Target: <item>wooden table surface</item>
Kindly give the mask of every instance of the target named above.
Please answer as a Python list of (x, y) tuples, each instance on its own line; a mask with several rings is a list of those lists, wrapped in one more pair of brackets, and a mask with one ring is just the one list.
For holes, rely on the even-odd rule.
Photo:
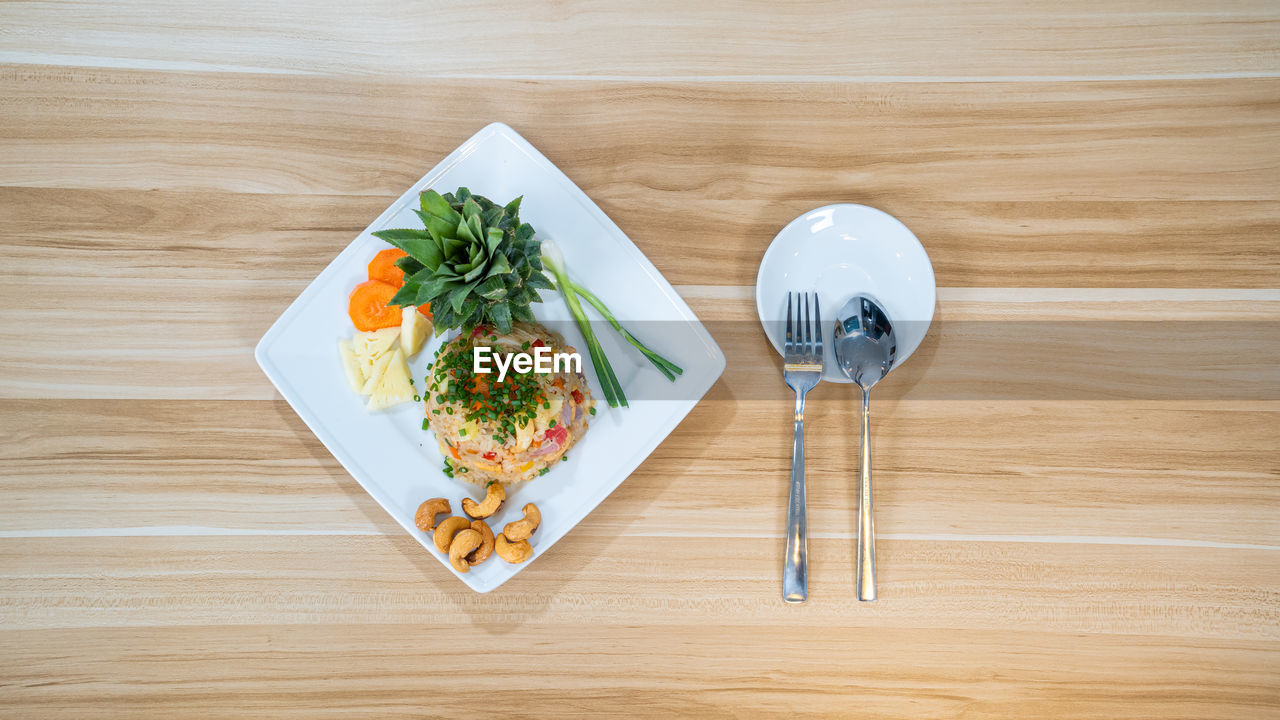
[[(0, 5), (0, 693), (3, 717), (609, 717), (1280, 718), (1280, 6), (1271, 0), (737, 2), (306, 3), (14, 1)], [(724, 377), (660, 449), (552, 551), (495, 593), (473, 595), (384, 513), (316, 440), (255, 365), (251, 349), (277, 315), (376, 214), (460, 142), (492, 120), (512, 124), (598, 202), (710, 325), (730, 359)], [(753, 313), (752, 286), (763, 248), (791, 217), (831, 201), (868, 203), (904, 219), (931, 253), (940, 290), (935, 323), (920, 353), (876, 391), (880, 602), (854, 601), (853, 397), (824, 385), (809, 398), (811, 600), (801, 607), (779, 602), (791, 402)]]

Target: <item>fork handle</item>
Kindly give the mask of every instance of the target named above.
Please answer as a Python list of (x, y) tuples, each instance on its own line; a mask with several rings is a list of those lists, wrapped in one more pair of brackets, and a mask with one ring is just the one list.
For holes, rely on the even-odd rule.
[(787, 531), (783, 573), (783, 600), (788, 603), (800, 603), (807, 600), (807, 531), (804, 450), (804, 415), (805, 393), (797, 392), (794, 426), (793, 455), (787, 521)]
[(858, 601), (873, 601), (877, 598), (875, 574), (875, 550), (870, 447), (869, 389), (863, 389), (862, 402), (860, 447), (861, 451), (858, 514), (857, 557), (857, 570), (856, 585)]

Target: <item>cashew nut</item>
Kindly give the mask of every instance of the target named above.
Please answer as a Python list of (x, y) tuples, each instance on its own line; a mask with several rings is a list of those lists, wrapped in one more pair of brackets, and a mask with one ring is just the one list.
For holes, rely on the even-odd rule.
[(505, 534), (498, 534), (495, 540), (495, 553), (505, 561), (514, 564), (523, 563), (532, 556), (532, 546), (526, 539), (514, 542), (508, 540)]
[(487, 493), (483, 502), (477, 503), (469, 497), (464, 498), (461, 503), (463, 511), (469, 516), (477, 519), (490, 517), (500, 509), (506, 498), (505, 490), (500, 482), (491, 482), (487, 487)]
[(454, 516), (446, 519), (435, 529), (433, 537), (435, 546), (442, 552), (448, 553), (450, 549), (452, 541), (457, 534), (464, 530), (469, 528), (469, 522), (466, 518), (458, 516)]
[(435, 519), (437, 515), (451, 512), (450, 502), (444, 498), (433, 498), (421, 503), (415, 515), (415, 525), (424, 532), (432, 532), (436, 526)]
[(541, 515), (539, 509), (532, 503), (528, 503), (522, 508), (524, 519), (506, 524), (503, 531), (509, 540), (516, 541), (527, 540), (537, 529), (541, 521)]
[(467, 555), (479, 548), (483, 541), (482, 535), (477, 531), (469, 528), (461, 531), (455, 535), (449, 547), (449, 556), (452, 567), (459, 572), (464, 573), (469, 572), (470, 565), (467, 559)]
[(494, 550), (495, 538), (489, 525), (483, 520), (475, 520), (470, 523), (470, 528), (480, 534), (482, 538), (482, 542), (480, 546), (468, 555), (466, 559), (472, 565), (477, 565), (482, 563), (488, 559), (492, 554)]

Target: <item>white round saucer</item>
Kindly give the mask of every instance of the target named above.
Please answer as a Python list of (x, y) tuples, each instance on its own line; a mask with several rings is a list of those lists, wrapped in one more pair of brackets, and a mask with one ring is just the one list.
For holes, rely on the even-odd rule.
[(905, 225), (885, 212), (858, 204), (836, 204), (817, 208), (796, 218), (780, 231), (763, 256), (756, 281), (756, 302), (759, 318), (772, 345), (781, 354), (785, 324), (788, 292), (816, 293), (821, 306), (822, 328), (825, 352), (825, 381), (850, 382), (836, 367), (833, 352), (833, 330), (836, 313), (853, 294), (869, 294), (884, 308), (894, 326), (897, 342), (895, 367), (905, 361), (923, 341), (933, 316), (936, 298), (936, 284), (931, 262), (921, 243)]

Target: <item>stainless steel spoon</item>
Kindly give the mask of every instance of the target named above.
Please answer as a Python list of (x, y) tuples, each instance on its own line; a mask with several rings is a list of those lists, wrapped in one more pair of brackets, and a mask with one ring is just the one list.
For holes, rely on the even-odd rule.
[(893, 366), (896, 355), (896, 339), (891, 321), (881, 306), (868, 296), (858, 295), (850, 299), (838, 312), (834, 332), (834, 355), (839, 369), (862, 389), (861, 453), (858, 516), (856, 595), (861, 602), (876, 600), (874, 532), (870, 448), (869, 395), (871, 388), (887, 374)]

